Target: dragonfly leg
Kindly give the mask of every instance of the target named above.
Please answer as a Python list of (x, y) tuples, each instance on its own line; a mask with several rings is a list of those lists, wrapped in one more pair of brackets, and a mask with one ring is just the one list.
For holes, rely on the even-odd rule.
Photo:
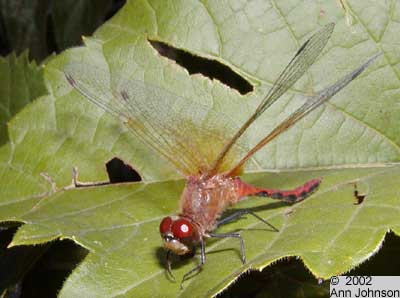
[(186, 273), (184, 275), (181, 282), (180, 287), (182, 290), (183, 288), (183, 283), (192, 276), (193, 273), (198, 273), (201, 269), (204, 264), (206, 259), (205, 252), (205, 245), (203, 240), (201, 240), (200, 243), (200, 263), (192, 269)]
[(279, 232), (279, 230), (271, 224), (266, 221), (262, 218), (252, 211), (247, 209), (241, 209), (243, 210), (239, 210), (226, 217), (222, 218), (221, 220), (217, 221), (217, 227), (228, 223), (246, 214), (249, 214), (253, 216), (273, 229), (274, 231)]
[(176, 280), (174, 274), (172, 273), (171, 266), (172, 260), (171, 262), (171, 257), (172, 251), (170, 250), (168, 250), (166, 256), (167, 269), (167, 273), (169, 274), (175, 283)]
[(245, 250), (244, 243), (242, 236), (241, 237), (240, 233), (223, 233), (219, 234), (209, 233), (209, 237), (214, 238), (235, 238), (239, 239), (240, 242), (241, 256), (242, 263), (245, 264), (246, 262)]

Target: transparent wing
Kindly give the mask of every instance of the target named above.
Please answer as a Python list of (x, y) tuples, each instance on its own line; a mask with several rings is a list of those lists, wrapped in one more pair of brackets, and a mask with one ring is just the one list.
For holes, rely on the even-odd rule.
[(234, 175), (237, 170), (252, 156), (259, 150), (278, 136), (285, 131), (294, 125), (312, 111), (327, 101), (362, 73), (375, 59), (381, 55), (380, 52), (369, 59), (362, 65), (332, 85), (326, 88), (314, 96), (307, 99), (307, 101), (290, 115), (282, 122), (276, 127), (264, 138), (253, 148), (247, 153), (245, 157), (241, 159), (239, 163), (230, 171), (228, 175)]
[(296, 83), (315, 61), (327, 43), (334, 29), (334, 23), (330, 23), (317, 32), (305, 42), (282, 72), (260, 104), (254, 113), (235, 134), (232, 139), (227, 142), (215, 161), (214, 162), (210, 172), (212, 174), (220, 170), (219, 168), (222, 164), (224, 159), (235, 143), (243, 134), (250, 125), (270, 106), (277, 100), (290, 88)]
[(330, 23), (316, 33), (305, 42), (282, 72), (259, 106), (256, 111), (257, 115), (260, 115), (299, 80), (315, 61), (327, 43), (334, 29), (334, 23)]
[[(127, 127), (131, 133), (166, 159), (183, 175), (192, 175), (201, 173), (209, 169), (211, 165), (224, 145), (237, 129), (227, 115), (213, 111), (209, 107), (172, 93), (162, 88), (139, 81), (130, 79), (125, 74), (114, 74), (110, 76), (108, 69), (75, 61), (65, 66), (64, 73), (69, 83), (81, 94), (93, 103), (122, 121)], [(244, 145), (238, 143), (224, 162), (222, 168), (226, 170), (230, 169), (234, 163), (238, 161), (238, 157), (247, 151)]]

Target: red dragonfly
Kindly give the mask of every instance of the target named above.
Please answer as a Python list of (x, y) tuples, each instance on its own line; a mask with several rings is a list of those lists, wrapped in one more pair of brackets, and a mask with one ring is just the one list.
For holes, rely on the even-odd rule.
[(184, 275), (182, 283), (201, 269), (206, 260), (205, 245), (205, 238), (224, 238), (229, 237), (239, 239), (242, 263), (246, 263), (244, 244), (240, 233), (214, 233), (219, 226), (247, 214), (252, 215), (266, 223), (262, 218), (248, 210), (241, 210), (224, 218), (220, 217), (227, 208), (250, 196), (261, 196), (293, 203), (304, 199), (319, 186), (321, 179), (314, 179), (292, 190), (281, 190), (258, 187), (243, 182), (239, 177), (243, 165), (259, 150), (333, 96), (364, 71), (379, 55), (375, 55), (359, 67), (330, 86), (311, 97), (306, 98), (305, 102), (263, 138), (250, 150), (243, 153), (245, 147), (239, 140), (252, 123), (257, 119), (290, 88), (295, 84), (315, 61), (328, 41), (334, 28), (334, 24), (328, 24), (306, 41), (285, 68), (249, 119), (235, 131), (234, 125), (230, 124), (228, 116), (212, 111), (209, 107), (182, 97), (155, 86), (128, 78), (128, 74), (113, 73), (105, 66), (89, 65), (83, 61), (72, 62), (65, 67), (65, 74), (69, 84), (90, 101), (121, 120), (133, 135), (146, 144), (172, 164), (186, 179), (186, 184), (180, 199), (180, 208), (177, 215), (164, 217), (159, 228), (164, 247), (167, 249), (167, 270), (171, 274), (171, 254), (185, 255), (194, 251), (195, 247), (200, 247), (200, 263)]

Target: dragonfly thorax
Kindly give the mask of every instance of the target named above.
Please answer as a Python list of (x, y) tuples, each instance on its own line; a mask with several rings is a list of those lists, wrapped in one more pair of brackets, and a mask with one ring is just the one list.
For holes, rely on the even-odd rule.
[(229, 206), (236, 202), (239, 197), (237, 190), (238, 179), (236, 178), (227, 177), (222, 174), (208, 178), (200, 177), (188, 177), (185, 188), (181, 196), (180, 207), (180, 214), (189, 219), (198, 225), (198, 231), (202, 238), (204, 236), (209, 232), (215, 229), (216, 220), (217, 220), (222, 212)]

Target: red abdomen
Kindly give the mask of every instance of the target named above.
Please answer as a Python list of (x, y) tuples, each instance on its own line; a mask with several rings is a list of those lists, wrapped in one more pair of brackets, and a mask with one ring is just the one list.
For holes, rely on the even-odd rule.
[(283, 190), (262, 188), (256, 187), (248, 184), (240, 180), (237, 181), (238, 185), (237, 188), (239, 193), (241, 197), (250, 196), (258, 196), (269, 197), (273, 199), (277, 199), (292, 203), (299, 201), (304, 199), (316, 190), (321, 182), (321, 178), (316, 178), (318, 179), (313, 179), (298, 187), (294, 189), (290, 190)]

